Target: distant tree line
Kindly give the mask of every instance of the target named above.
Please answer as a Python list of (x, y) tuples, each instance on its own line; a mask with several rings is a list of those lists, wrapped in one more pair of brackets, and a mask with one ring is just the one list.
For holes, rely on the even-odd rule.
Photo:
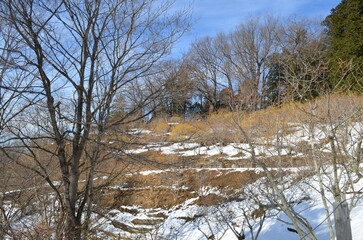
[(327, 91), (350, 91), (361, 92), (363, 88), (362, 82), (363, 48), (363, 2), (358, 0), (343, 0), (323, 22), (317, 20), (295, 17), (287, 19), (282, 19), (271, 16), (250, 19), (236, 27), (234, 31), (227, 33), (220, 33), (213, 37), (206, 37), (193, 43), (188, 51), (182, 58), (165, 61), (159, 66), (158, 83), (163, 90), (161, 105), (157, 106), (153, 112), (153, 116), (160, 116), (164, 117), (177, 115), (186, 117), (197, 114), (204, 115), (223, 109), (232, 111), (236, 109), (250, 111), (261, 109), (291, 101), (303, 101), (314, 98)]

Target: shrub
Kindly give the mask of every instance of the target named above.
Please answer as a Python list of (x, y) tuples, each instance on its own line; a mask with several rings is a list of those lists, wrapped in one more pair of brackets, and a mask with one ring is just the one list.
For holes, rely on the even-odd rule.
[(171, 131), (170, 140), (175, 141), (185, 140), (192, 137), (196, 137), (196, 136), (198, 132), (198, 128), (190, 124), (186, 123), (181, 123), (174, 126)]
[(230, 112), (218, 112), (220, 113), (215, 113), (210, 116), (207, 120), (207, 124), (209, 128), (208, 135), (204, 137), (210, 137), (208, 138), (214, 139), (214, 143), (220, 143), (225, 144), (233, 142), (237, 142), (241, 141), (241, 136), (239, 131), (236, 127), (235, 121), (236, 119), (236, 113)]
[(326, 96), (322, 96), (318, 101), (317, 106), (316, 113), (322, 121), (328, 122), (332, 121), (332, 123), (336, 122), (340, 122), (344, 119), (352, 117), (354, 121), (361, 121), (354, 117), (361, 117), (362, 115), (363, 97), (362, 95), (346, 94), (345, 95), (341, 94), (336, 94), (334, 95)]
[(183, 122), (183, 118), (179, 116), (173, 115), (175, 116), (170, 117), (169, 122), (172, 123), (182, 123)]
[(170, 127), (168, 123), (168, 122), (163, 119), (155, 119), (157, 120), (153, 121), (152, 126), (153, 130), (157, 133), (161, 134), (166, 133), (170, 131)]
[(258, 137), (272, 138), (275, 137), (277, 131), (279, 131), (279, 135), (290, 131), (286, 131), (293, 124), (297, 122), (301, 122), (304, 117), (303, 111), (299, 109), (300, 107), (296, 104), (290, 103), (292, 104), (286, 104), (280, 107), (273, 107), (266, 109), (253, 112), (244, 117), (241, 121), (241, 125), (251, 136)]

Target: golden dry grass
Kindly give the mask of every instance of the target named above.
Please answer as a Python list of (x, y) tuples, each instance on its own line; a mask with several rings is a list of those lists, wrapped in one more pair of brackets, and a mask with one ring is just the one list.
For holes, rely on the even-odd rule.
[(154, 132), (158, 134), (162, 134), (166, 133), (170, 131), (170, 126), (166, 120), (161, 118), (160, 118), (153, 121), (152, 122), (150, 127), (154, 130)]
[(180, 123), (178, 124), (173, 126), (172, 130), (171, 128), (171, 133), (169, 139), (172, 141), (180, 141), (189, 139), (193, 137), (197, 137), (197, 133), (201, 130), (195, 126), (191, 124), (187, 123)]
[(274, 137), (278, 131), (281, 135), (292, 133), (288, 130), (294, 125), (307, 124), (333, 124), (348, 118), (352, 121), (358, 121), (362, 119), (363, 96), (357, 95), (337, 95), (327, 95), (306, 103), (296, 102), (288, 103), (278, 107), (272, 107), (248, 114), (244, 113), (240, 115), (241, 120), (240, 124), (251, 136), (258, 137)]

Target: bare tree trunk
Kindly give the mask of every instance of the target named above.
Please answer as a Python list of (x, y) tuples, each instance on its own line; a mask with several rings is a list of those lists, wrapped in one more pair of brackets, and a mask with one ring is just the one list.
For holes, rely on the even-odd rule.
[(350, 222), (349, 209), (348, 205), (346, 201), (342, 201), (344, 202), (335, 202), (334, 205), (334, 209), (335, 209), (334, 213), (334, 217), (336, 225), (336, 230), (337, 240), (352, 240), (352, 234)]
[(360, 164), (362, 161), (363, 150), (362, 145), (362, 139), (360, 139), (357, 144), (356, 151), (356, 160), (354, 166), (354, 170), (358, 177), (359, 178), (363, 177), (361, 173), (360, 172)]

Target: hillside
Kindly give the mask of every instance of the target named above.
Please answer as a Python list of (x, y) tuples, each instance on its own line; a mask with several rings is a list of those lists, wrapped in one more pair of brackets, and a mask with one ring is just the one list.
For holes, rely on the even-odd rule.
[[(114, 147), (121, 142), (126, 146), (123, 151), (112, 152), (120, 158), (112, 157), (100, 165), (101, 169), (95, 178), (95, 186), (105, 186), (94, 194), (95, 203), (91, 217), (89, 239), (225, 239), (300, 239), (299, 235), (287, 229), (293, 228), (267, 175), (266, 170), (254, 158), (262, 162), (288, 201), (289, 206), (307, 220), (318, 239), (329, 239), (328, 217), (333, 222), (335, 181), (339, 180), (339, 187), (347, 201), (351, 210), (351, 223), (354, 240), (363, 239), (363, 231), (360, 226), (363, 222), (363, 180), (361, 175), (363, 166), (358, 155), (360, 151), (363, 131), (362, 114), (363, 98), (359, 96), (335, 96), (318, 99), (313, 105), (297, 103), (250, 113), (239, 113), (223, 112), (201, 119), (187, 121), (180, 118), (159, 119), (147, 124), (141, 124), (124, 129), (116, 129), (103, 140), (104, 144)], [(14, 228), (21, 232), (19, 224), (38, 225), (38, 215), (30, 213), (13, 224)], [(5, 193), (5, 197), (9, 199), (17, 194), (19, 190), (13, 189)], [(53, 229), (40, 229), (37, 236), (47, 235)], [(13, 210), (18, 208), (14, 202), (8, 201), (5, 207)], [(37, 208), (39, 203), (33, 200), (32, 207)], [(51, 203), (53, 197), (50, 193), (47, 198)], [(44, 189), (46, 197), (47, 187), (38, 187)], [(334, 132), (334, 141), (330, 140)], [(54, 212), (57, 206), (53, 204)], [(118, 174), (105, 174), (111, 172)], [(241, 129), (248, 135), (244, 135)]]
[(275, 1), (212, 1), (136, 0), (35, 0), (0, 1), (0, 240), (45, 240), (124, 239), (128, 240), (175, 239), (195, 240), (238, 239), (344, 239), (361, 238), (363, 159), (363, 23), (362, 0), (285, 1), (281, 4)]
[[(102, 229), (110, 234), (110, 238), (141, 239), (237, 239), (235, 232), (240, 233), (244, 232), (247, 240), (255, 237), (261, 227), (258, 239), (300, 239), (296, 233), (287, 230), (289, 221), (279, 206), (273, 205), (280, 200), (270, 199), (275, 197), (262, 168), (253, 163), (251, 159), (251, 147), (236, 126), (232, 113), (220, 113), (203, 120), (184, 122), (160, 120), (145, 129), (133, 129), (129, 132), (139, 139), (148, 140), (142, 144), (128, 149), (125, 153), (156, 161), (161, 165), (144, 166), (141, 170), (126, 174), (118, 180), (118, 184), (111, 186), (100, 199), (101, 205), (107, 206), (108, 212), (96, 220), (98, 229)], [(340, 167), (350, 167), (350, 157), (355, 155), (362, 139), (363, 127), (360, 114), (363, 99), (344, 96), (335, 96), (330, 103), (334, 102), (334, 117), (327, 119), (327, 113), (324, 99), (319, 100), (315, 109), (316, 118), (312, 120), (306, 112), (310, 109), (308, 105), (291, 105), (257, 112), (243, 117), (241, 124), (254, 139), (253, 150), (257, 158), (265, 163), (284, 193), (291, 205), (309, 221), (318, 239), (329, 239), (329, 233), (322, 195), (319, 183), (322, 182), (330, 219), (333, 217), (333, 187), (334, 171), (331, 162), (335, 154), (339, 158), (339, 175), (340, 187), (345, 189), (347, 202), (351, 205), (351, 222), (354, 239), (363, 239), (363, 233), (360, 227), (363, 217), (362, 191), (363, 183), (361, 177), (351, 170), (343, 171)], [(329, 128), (336, 123), (337, 147), (344, 147), (347, 155), (334, 153), (329, 138)], [(349, 120), (342, 123), (343, 116), (348, 116), (360, 112)], [(322, 169), (319, 176), (315, 166), (316, 160)], [(348, 106), (342, 104), (352, 101)], [(360, 163), (359, 172), (363, 168)]]

